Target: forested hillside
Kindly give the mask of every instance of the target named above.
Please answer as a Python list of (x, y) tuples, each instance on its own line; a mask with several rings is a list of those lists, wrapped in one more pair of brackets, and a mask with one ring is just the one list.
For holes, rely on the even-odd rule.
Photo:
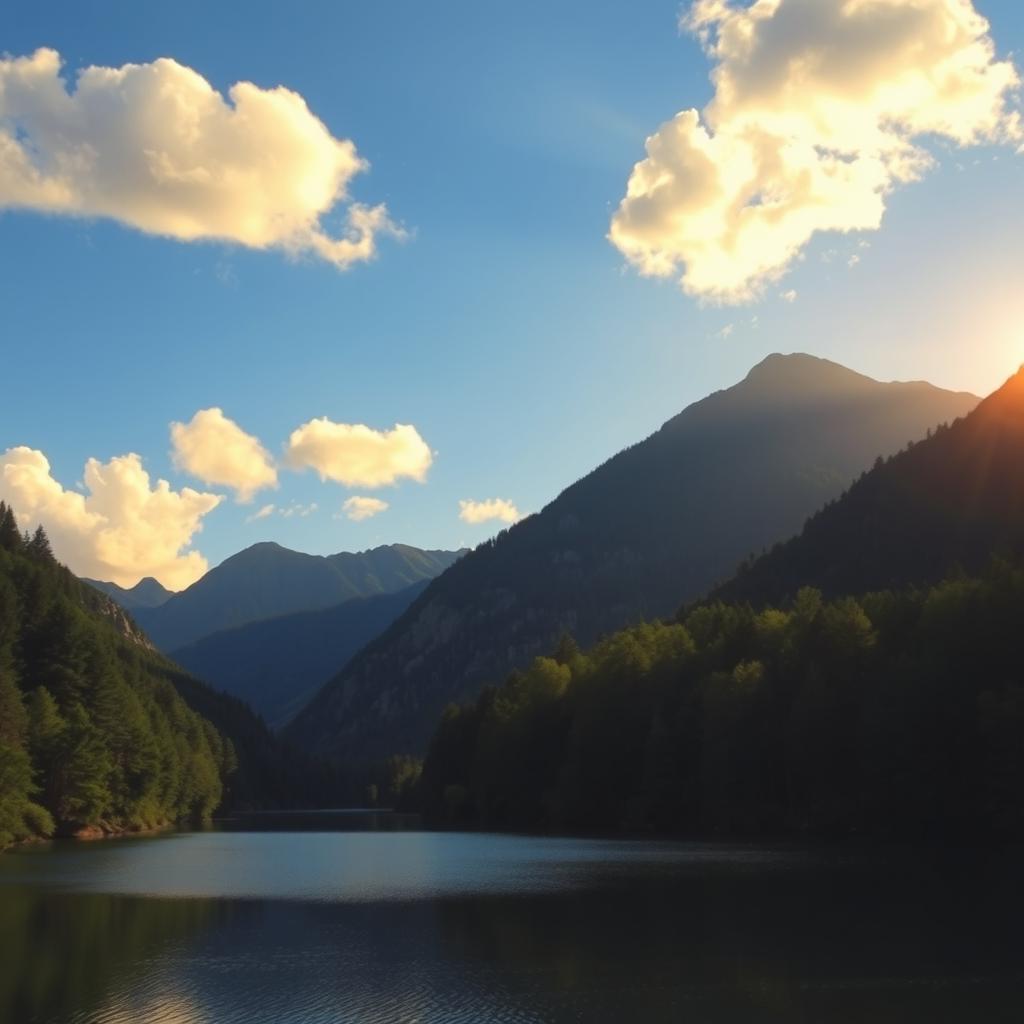
[(182, 819), (208, 817), (221, 802), (237, 763), (234, 747), (211, 723), (189, 708), (148, 648), (124, 634), (105, 597), (86, 587), (54, 559), (42, 528), (30, 539), (20, 535), (12, 511), (0, 502), (0, 847), (31, 836), (95, 829), (107, 831), (152, 827)]
[(919, 383), (880, 383), (828, 361), (798, 354), (769, 356), (736, 385), (689, 406), (650, 437), (619, 454), (571, 486), (539, 512), (477, 548), (439, 577), (391, 628), (352, 660), (291, 725), (286, 734), (305, 749), (361, 765), (392, 753), (423, 754), (439, 715), (448, 702), (470, 700), (485, 686), (549, 650), (565, 630), (585, 645), (630, 623), (673, 614), (681, 601), (695, 599), (732, 573), (744, 557), (794, 533), (813, 512), (839, 493), (878, 456), (892, 453), (940, 423), (968, 412), (978, 399)]
[(430, 821), (493, 827), (655, 831), (686, 835), (827, 833), (920, 838), (1024, 836), (1024, 687), (1020, 665), (1020, 626), (1024, 619), (1024, 569), (996, 562), (982, 579), (958, 578), (928, 588), (825, 601), (818, 590), (802, 589), (791, 604), (754, 611), (748, 604), (707, 603), (690, 609), (680, 622), (646, 624), (618, 633), (583, 654), (570, 641), (469, 705), (449, 708), (434, 737), (422, 774), (421, 795)]

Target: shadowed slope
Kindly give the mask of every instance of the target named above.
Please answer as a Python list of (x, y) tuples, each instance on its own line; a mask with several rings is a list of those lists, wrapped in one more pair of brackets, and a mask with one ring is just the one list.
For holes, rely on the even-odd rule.
[(1024, 370), (1020, 371), (965, 418), (886, 461), (880, 461), (839, 500), (814, 516), (797, 537), (776, 547), (717, 590), (714, 596), (729, 600), (779, 601), (791, 596), (803, 585), (814, 585), (828, 594), (857, 593), (906, 584), (921, 585), (936, 582), (952, 569), (980, 570), (993, 554), (1024, 553)]
[(397, 592), (350, 599), (331, 608), (282, 616), (215, 633), (171, 653), (176, 662), (211, 685), (244, 701), (274, 729), (282, 728), (294, 717), (332, 674), (396, 619), (427, 586), (426, 579)]

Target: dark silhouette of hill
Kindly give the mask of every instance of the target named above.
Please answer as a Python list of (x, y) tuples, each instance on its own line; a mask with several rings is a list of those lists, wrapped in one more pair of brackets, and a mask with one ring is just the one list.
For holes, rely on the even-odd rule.
[(133, 611), (139, 608), (151, 608), (160, 606), (173, 596), (173, 592), (168, 590), (152, 577), (146, 577), (139, 581), (134, 587), (124, 588), (114, 583), (94, 580), (82, 577), (84, 582), (113, 598), (124, 610)]
[(880, 383), (825, 360), (800, 354), (768, 356), (741, 383), (693, 404), (644, 441), (625, 450), (564, 491), (547, 507), (481, 546), (449, 569), (383, 634), (350, 662), (290, 725), (285, 733), (303, 747), (356, 764), (398, 753), (422, 753), (446, 703), (473, 699), (482, 687), (552, 648), (565, 630), (585, 645), (633, 622), (672, 614), (682, 599), (694, 598), (734, 572), (742, 558), (796, 531), (810, 513), (835, 497), (880, 454), (889, 454), (936, 425), (966, 413), (978, 402), (973, 395), (944, 391), (924, 383)]
[(363, 647), (390, 625), (428, 585), (425, 579), (395, 593), (353, 598), (330, 608), (282, 616), (215, 633), (171, 653), (178, 664), (216, 688), (243, 700), (272, 727), (278, 730), (295, 716), (325, 681)]
[(880, 460), (839, 499), (813, 516), (798, 535), (752, 563), (714, 592), (713, 597), (762, 603), (787, 600), (803, 585), (816, 586), (829, 596), (911, 585), (922, 586), (936, 582), (952, 571), (979, 572), (994, 555), (1016, 556), (1024, 551), (1024, 369), (961, 420), (885, 460)]
[(425, 579), (432, 579), (453, 563), (461, 552), (427, 551), (401, 544), (383, 546), (363, 552), (319, 556), (293, 551), (271, 542), (255, 544), (224, 561), (187, 589), (174, 595), (158, 607), (136, 607), (134, 615), (156, 645), (164, 651), (176, 650), (210, 634), (249, 623), (301, 611), (328, 608), (355, 597), (393, 593)]

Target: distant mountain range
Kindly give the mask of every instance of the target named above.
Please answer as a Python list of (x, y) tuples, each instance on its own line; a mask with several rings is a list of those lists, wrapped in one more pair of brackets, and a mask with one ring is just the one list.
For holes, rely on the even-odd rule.
[(123, 609), (132, 612), (139, 608), (154, 608), (160, 606), (173, 596), (174, 592), (168, 590), (152, 577), (145, 577), (132, 588), (123, 588), (114, 583), (94, 580), (82, 577), (83, 581), (114, 599)]
[(197, 677), (243, 700), (275, 730), (285, 726), (339, 667), (345, 665), (355, 653), (381, 633), (422, 593), (429, 581), (423, 580), (394, 593), (354, 598), (327, 609), (303, 612), (256, 621), (236, 628), (220, 631), (172, 652), (173, 660)]
[(190, 587), (157, 604), (134, 604), (132, 614), (159, 648), (169, 653), (214, 633), (291, 613), (329, 608), (354, 598), (395, 593), (416, 583), (434, 578), (455, 562), (461, 551), (426, 551), (399, 543), (361, 552), (319, 556), (293, 551), (271, 542), (256, 544), (225, 560)]
[(880, 383), (830, 362), (805, 355), (773, 355), (754, 368), (742, 382), (690, 406), (646, 440), (626, 450), (566, 490), (547, 507), (472, 552), (435, 580), (395, 623), (351, 661), (290, 724), (285, 735), (305, 749), (360, 764), (394, 753), (421, 753), (447, 702), (473, 698), (481, 687), (553, 647), (564, 630), (584, 644), (639, 619), (664, 616), (733, 574), (742, 559), (797, 531), (808, 516), (836, 497), (879, 455), (888, 455), (932, 428), (968, 413), (979, 401), (974, 395), (944, 391), (924, 383)]
[(962, 420), (874, 466), (838, 500), (813, 516), (797, 537), (777, 546), (711, 595), (726, 600), (778, 603), (792, 597), (801, 586), (815, 586), (830, 596), (936, 583), (950, 572), (978, 573), (993, 556), (1019, 557), (1024, 554), (1024, 368)]

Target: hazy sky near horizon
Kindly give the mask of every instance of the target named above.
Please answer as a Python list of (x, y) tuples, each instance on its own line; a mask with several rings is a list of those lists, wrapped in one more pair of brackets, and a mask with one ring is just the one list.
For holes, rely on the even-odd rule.
[[(940, 18), (970, 14), (968, 0), (887, 0), (888, 6), (922, 13), (900, 50), (896, 20), (843, 36), (822, 14), (840, 0), (781, 0), (800, 32), (765, 33), (756, 62), (730, 51), (749, 3), (703, 2), (704, 22), (681, 31), (677, 0), (630, 2), (257, 3), (244, 4), (8, 3), (0, 13), (0, 225), (0, 332), (7, 374), (0, 414), (0, 453), (20, 445), (32, 451), (0, 464), (21, 499), (62, 518), (54, 544), (75, 571), (126, 582), (149, 573), (178, 588), (238, 549), (262, 539), (321, 554), (398, 541), (436, 549), (476, 544), (706, 394), (734, 383), (770, 351), (809, 351), (880, 379), (917, 379), (985, 394), (1024, 362), (1024, 166), (1009, 61), (1024, 69), (1024, 8), (1015, 0), (974, 0), (995, 47), (989, 60), (967, 43), (952, 55), (940, 51)], [(962, 76), (963, 101), (931, 102), (900, 78), (906, 62), (929, 61)], [(817, 87), (787, 90), (776, 78), (797, 36), (830, 55)], [(773, 202), (809, 180), (817, 184), (784, 221), (772, 215)], [(744, 213), (733, 202), (747, 163), (760, 168)], [(868, 112), (863, 67), (891, 77)], [(832, 143), (847, 155), (826, 165), (813, 162)], [(836, 108), (807, 106), (834, 87)], [(767, 127), (794, 144), (776, 149)], [(913, 126), (892, 134), (893, 118)]]

